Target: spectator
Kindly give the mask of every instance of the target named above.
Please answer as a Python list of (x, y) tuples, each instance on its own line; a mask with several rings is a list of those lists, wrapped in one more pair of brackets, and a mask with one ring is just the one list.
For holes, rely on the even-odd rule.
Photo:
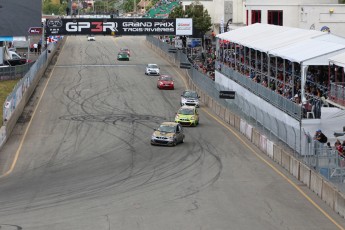
[(319, 142), (325, 144), (323, 143), (327, 143), (328, 137), (327, 139), (326, 135), (324, 135), (320, 129), (318, 129), (315, 134), (314, 139), (314, 140), (319, 141)]
[(38, 51), (38, 44), (36, 43), (33, 45), (35, 54), (37, 55)]
[(41, 42), (39, 42), (37, 46), (38, 52), (38, 54), (41, 54)]

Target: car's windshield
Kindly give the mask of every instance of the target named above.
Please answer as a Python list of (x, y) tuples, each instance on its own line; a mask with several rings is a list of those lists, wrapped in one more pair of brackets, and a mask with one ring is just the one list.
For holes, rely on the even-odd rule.
[(179, 108), (178, 114), (187, 115), (194, 115), (194, 110), (185, 108), (181, 108), (180, 110)]
[(175, 127), (174, 126), (170, 126), (162, 125), (157, 129), (161, 132), (165, 132), (174, 133), (175, 131)]
[(127, 55), (127, 53), (125, 52), (120, 52), (119, 55)]
[(161, 80), (166, 81), (172, 81), (172, 77), (168, 76), (161, 76)]
[(147, 66), (150, 68), (158, 68), (158, 66), (154, 64), (151, 64)]
[(184, 92), (183, 96), (186, 97), (193, 98), (197, 98), (198, 96), (196, 92), (189, 91), (185, 91), (187, 92)]

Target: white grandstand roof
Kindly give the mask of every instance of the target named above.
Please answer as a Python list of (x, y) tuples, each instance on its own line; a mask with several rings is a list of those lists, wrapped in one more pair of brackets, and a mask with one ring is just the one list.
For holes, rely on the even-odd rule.
[(345, 52), (345, 44), (334, 43), (313, 39), (308, 39), (285, 46), (284, 47), (272, 50), (268, 53), (271, 55), (280, 57), (294, 62), (301, 63), (305, 65), (328, 65), (328, 58), (334, 56), (339, 53)]
[(335, 56), (330, 57), (329, 60), (329, 61), (338, 66), (340, 66), (344, 68), (345, 68), (345, 52), (342, 53)]
[(251, 25), (237, 29), (221, 34), (217, 35), (218, 38), (240, 44), (244, 46), (249, 47), (262, 52), (267, 52), (270, 50), (275, 49), (299, 41), (319, 36), (325, 35), (327, 33), (323, 32), (314, 30), (308, 30), (296, 28), (280, 26), (265, 24), (256, 23)]
[(218, 38), (226, 40), (257, 50), (295, 62), (302, 63), (303, 61), (303, 65), (328, 65), (328, 58), (329, 58), (345, 51), (345, 39), (337, 36), (320, 31), (272, 25), (256, 23), (248, 26), (237, 29), (221, 34), (217, 35)]

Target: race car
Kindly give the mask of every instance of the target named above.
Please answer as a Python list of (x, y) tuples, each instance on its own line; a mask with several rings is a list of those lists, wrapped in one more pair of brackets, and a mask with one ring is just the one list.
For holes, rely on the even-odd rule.
[(157, 64), (148, 64), (146, 67), (145, 74), (148, 75), (158, 75), (160, 74), (160, 70)]
[(130, 56), (130, 52), (131, 54), (130, 49), (126, 48), (122, 48), (121, 47), (120, 52), (127, 52), (128, 56)]
[(154, 129), (154, 132), (151, 137), (151, 145), (158, 145), (175, 146), (179, 143), (183, 143), (184, 141), (185, 136), (181, 124), (173, 122), (162, 122), (158, 129)]
[(117, 56), (117, 60), (124, 60), (129, 61), (129, 56), (127, 52), (119, 52)]
[(199, 115), (196, 107), (194, 106), (189, 106), (183, 105), (178, 111), (175, 117), (175, 122), (179, 123), (184, 126), (197, 126), (199, 123)]
[(196, 91), (188, 90), (187, 90), (182, 93), (180, 103), (181, 106), (184, 105), (194, 106), (199, 107), (199, 100), (200, 96), (198, 95)]
[(95, 41), (95, 37), (93, 35), (89, 35), (87, 38), (88, 41)]
[(174, 82), (172, 77), (167, 75), (163, 75), (159, 76), (159, 77), (157, 81), (157, 88), (160, 89), (170, 89), (174, 90)]

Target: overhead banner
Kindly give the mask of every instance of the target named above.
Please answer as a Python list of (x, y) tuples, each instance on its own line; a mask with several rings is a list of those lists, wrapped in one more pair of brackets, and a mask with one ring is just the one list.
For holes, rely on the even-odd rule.
[(99, 34), (104, 35), (176, 35), (193, 35), (193, 23), (191, 18), (164, 19), (128, 18), (100, 19), (94, 18), (80, 18), (76, 19), (50, 19), (46, 20), (46, 36), (57, 35), (86, 35), (91, 34), (95, 35)]

